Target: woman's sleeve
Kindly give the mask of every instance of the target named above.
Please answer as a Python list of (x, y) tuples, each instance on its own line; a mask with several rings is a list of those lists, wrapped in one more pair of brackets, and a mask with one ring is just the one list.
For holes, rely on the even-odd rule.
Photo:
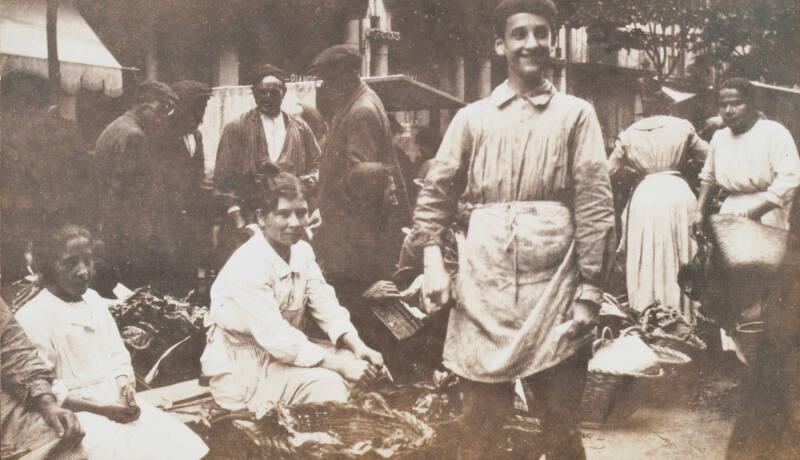
[(712, 143), (708, 147), (706, 159), (703, 167), (699, 175), (700, 181), (711, 185), (716, 185), (715, 166), (715, 147), (712, 139)]
[(780, 133), (779, 131), (772, 140), (774, 143), (769, 154), (769, 158), (774, 174), (774, 179), (766, 192), (762, 193), (763, 197), (777, 206), (782, 207), (790, 203), (795, 192), (800, 185), (800, 158), (795, 143), (790, 134), (785, 128), (781, 127)]
[(341, 306), (332, 287), (326, 282), (320, 269), (312, 254), (308, 269), (306, 289), (307, 304), (311, 314), (321, 328), (329, 337), (332, 343), (336, 344), (340, 337), (348, 333), (357, 333), (351, 322), (348, 310)]
[(45, 320), (39, 316), (29, 308), (23, 306), (16, 314), (15, 318), (28, 340), (36, 349), (37, 359), (53, 377), (52, 386), (52, 391), (60, 404), (66, 397), (67, 390), (56, 377), (54, 372), (56, 360), (55, 348), (52, 344), (49, 331), (45, 325)]
[(264, 282), (260, 282), (253, 277), (242, 273), (243, 276), (228, 276), (225, 281), (232, 284), (228, 287), (233, 294), (237, 314), (245, 315), (245, 323), (250, 325), (251, 333), (260, 346), (264, 348), (273, 358), (281, 362), (300, 367), (310, 367), (318, 365), (324, 357), (326, 352), (319, 346), (309, 341), (303, 332), (293, 326), (281, 316), (280, 308), (271, 286)]
[(130, 354), (125, 346), (116, 323), (112, 316), (104, 305), (98, 308), (103, 326), (104, 346), (108, 348), (105, 350), (98, 350), (98, 353), (108, 352), (112, 366), (110, 370), (114, 377), (125, 376), (132, 380), (134, 379), (134, 374), (131, 362)]

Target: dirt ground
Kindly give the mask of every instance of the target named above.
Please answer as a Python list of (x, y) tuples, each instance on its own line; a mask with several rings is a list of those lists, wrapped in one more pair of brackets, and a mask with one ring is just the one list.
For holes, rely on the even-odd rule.
[(607, 421), (600, 429), (584, 429), (584, 442), (589, 460), (656, 459), (660, 460), (683, 459), (723, 459), (738, 406), (738, 382), (745, 369), (729, 356), (703, 356), (703, 357), (679, 370), (676, 374), (655, 380), (637, 380), (624, 390)]

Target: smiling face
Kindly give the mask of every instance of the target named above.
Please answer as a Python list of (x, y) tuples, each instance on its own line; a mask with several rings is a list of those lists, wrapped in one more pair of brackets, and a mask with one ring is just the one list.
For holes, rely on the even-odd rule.
[(503, 37), (497, 37), (495, 44), (497, 54), (505, 57), (508, 65), (509, 77), (530, 84), (538, 85), (544, 77), (544, 73), (550, 60), (550, 47), (552, 36), (551, 26), (544, 16), (528, 13), (517, 13), (507, 18)]
[(69, 239), (66, 243), (64, 249), (57, 259), (53, 264), (53, 276), (52, 283), (48, 288), (58, 297), (68, 301), (76, 301), (85, 293), (94, 274), (94, 259), (90, 240), (82, 235)]
[(725, 125), (729, 127), (733, 132), (738, 134), (748, 131), (756, 121), (757, 117), (757, 113), (742, 95), (738, 89), (730, 88), (725, 88), (720, 90), (718, 102), (720, 115)]
[(254, 98), (259, 111), (265, 115), (275, 118), (280, 112), (281, 106), (285, 93), (285, 85), (281, 80), (274, 76), (266, 76), (258, 84), (254, 85), (252, 89)]
[(299, 241), (303, 236), (306, 228), (309, 210), (305, 198), (300, 196), (291, 199), (282, 197), (278, 199), (276, 209), (268, 213), (262, 218), (261, 227), (265, 237), (272, 246), (278, 250), (283, 250), (287, 249)]

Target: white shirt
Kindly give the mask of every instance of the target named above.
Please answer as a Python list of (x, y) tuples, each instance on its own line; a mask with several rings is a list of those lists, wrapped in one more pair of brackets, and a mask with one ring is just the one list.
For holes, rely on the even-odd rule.
[(183, 137), (183, 139), (184, 143), (190, 155), (190, 157), (194, 157), (194, 156), (196, 152), (196, 141), (194, 135), (195, 134), (188, 134)]
[(285, 120), (281, 111), (277, 116), (273, 118), (269, 117), (262, 113), (260, 115), (268, 148), (270, 162), (277, 162), (280, 157), (284, 144), (286, 132)]
[(288, 264), (279, 256), (267, 241), (259, 229), (256, 234), (236, 251), (221, 270), (211, 289), (211, 303), (209, 321), (227, 332), (246, 340), (252, 340), (269, 353), (271, 359), (301, 367), (311, 367), (319, 364), (327, 352), (321, 347), (311, 342), (301, 330), (308, 312), (334, 344), (344, 334), (356, 331), (350, 321), (349, 312), (339, 304), (333, 289), (324, 279), (311, 247), (306, 241), (300, 241), (291, 247), (290, 260)]

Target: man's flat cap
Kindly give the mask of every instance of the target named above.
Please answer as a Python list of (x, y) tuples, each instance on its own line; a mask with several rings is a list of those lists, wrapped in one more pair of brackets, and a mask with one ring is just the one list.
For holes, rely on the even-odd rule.
[(329, 47), (317, 55), (313, 60), (309, 69), (312, 74), (318, 74), (325, 71), (334, 70), (344, 71), (351, 70), (358, 70), (361, 66), (361, 56), (357, 46), (340, 44)]
[(179, 98), (181, 103), (190, 103), (195, 100), (203, 98), (209, 98), (212, 94), (212, 90), (210, 86), (204, 83), (192, 80), (181, 80), (170, 85), (170, 86)]
[(159, 100), (165, 100), (170, 102), (174, 105), (179, 99), (177, 95), (167, 84), (153, 80), (147, 80), (139, 84), (137, 94), (140, 101), (144, 100), (148, 101)]
[(250, 75), (250, 84), (254, 86), (261, 82), (261, 81), (268, 76), (272, 76), (285, 83), (288, 79), (287, 73), (282, 69), (271, 64), (263, 64), (252, 72)]

